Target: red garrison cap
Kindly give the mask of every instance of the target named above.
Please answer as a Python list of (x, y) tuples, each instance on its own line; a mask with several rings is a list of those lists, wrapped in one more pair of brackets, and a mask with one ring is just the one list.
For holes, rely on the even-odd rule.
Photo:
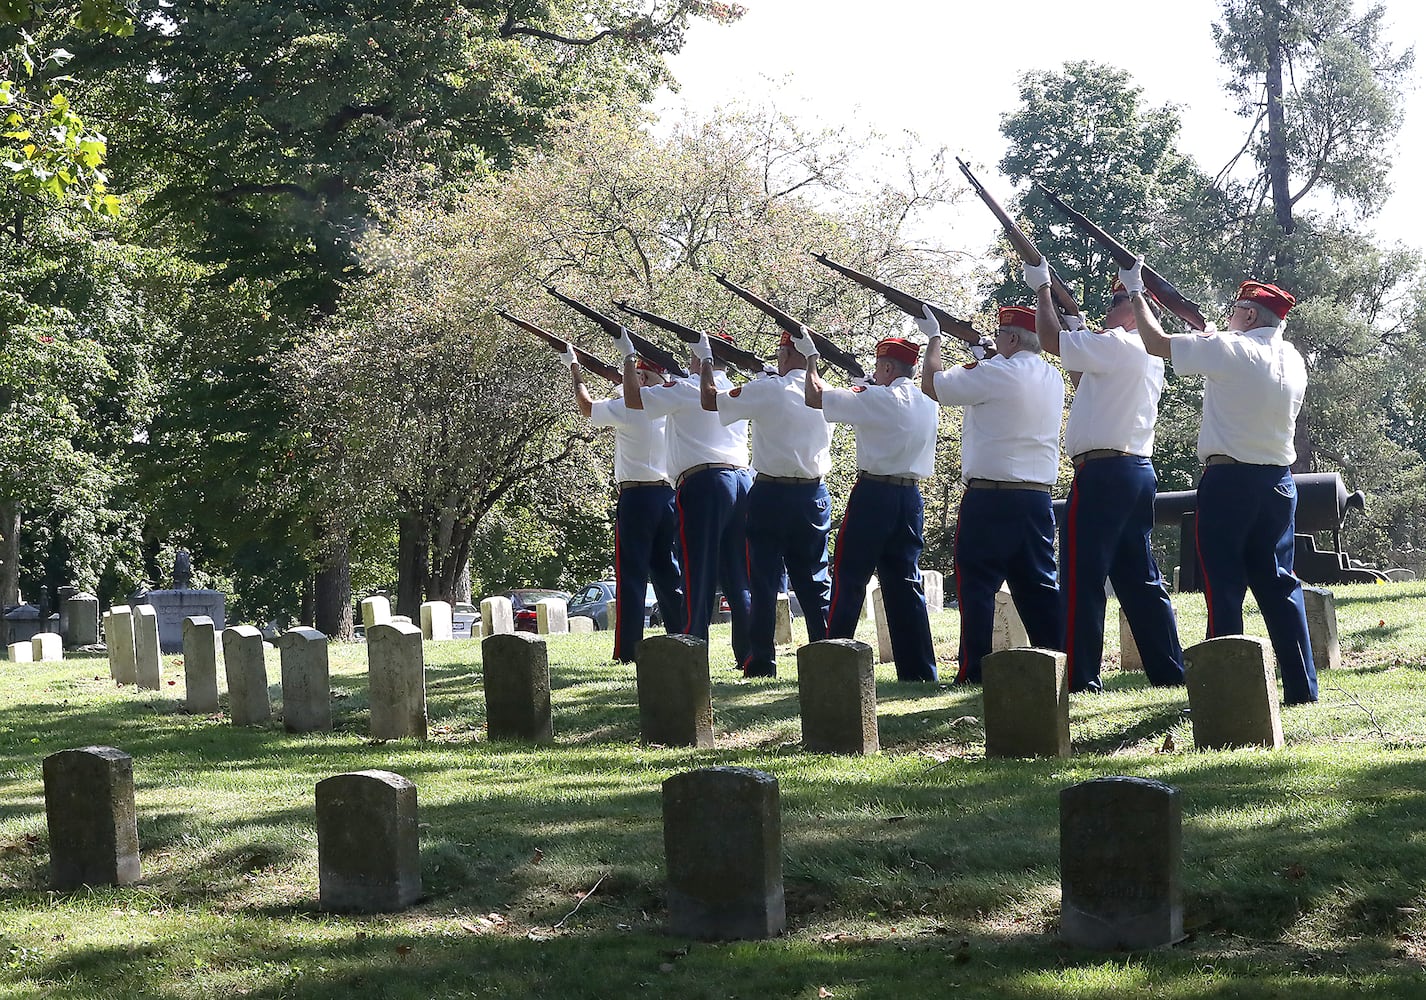
[(1032, 333), (1036, 332), (1036, 314), (1034, 309), (1020, 306), (1009, 306), (999, 308), (998, 319), (999, 325), (1003, 327), (1013, 327), (1025, 330)]
[(1243, 282), (1237, 293), (1236, 301), (1247, 301), (1265, 307), (1281, 320), (1285, 319), (1288, 312), (1296, 303), (1295, 297), (1290, 293), (1274, 285), (1250, 280)]
[(650, 371), (660, 374), (665, 374), (665, 369), (658, 365), (639, 356), (636, 362), (636, 370)]
[(888, 337), (878, 342), (875, 354), (877, 358), (888, 357), (908, 365), (915, 365), (919, 359), (920, 349), (918, 345), (908, 339), (897, 337)]
[(733, 336), (725, 330), (719, 330), (717, 331), (710, 331), (709, 336), (730, 343), (734, 342)]
[(778, 343), (779, 347), (791, 346), (793, 342), (792, 335), (786, 330), (782, 330), (780, 336)]

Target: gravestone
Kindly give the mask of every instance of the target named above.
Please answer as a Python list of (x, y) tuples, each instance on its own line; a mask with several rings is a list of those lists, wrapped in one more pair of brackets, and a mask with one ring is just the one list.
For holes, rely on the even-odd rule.
[(535, 607), (537, 617), (536, 630), (538, 634), (568, 634), (567, 611), (567, 602), (558, 598), (547, 598), (536, 602)]
[(636, 683), (639, 707), (641, 740), (646, 743), (673, 746), (713, 747), (714, 743), (708, 651), (707, 643), (702, 639), (685, 635), (655, 635), (642, 640), (636, 651)]
[(1149, 779), (1117, 776), (1092, 779), (1064, 789), (1060, 793), (1061, 938), (1070, 945), (1101, 950), (1144, 949), (1167, 946), (1183, 939), (1181, 801), (1178, 789)]
[(65, 648), (73, 649), (78, 647), (96, 645), (100, 642), (99, 619), (99, 600), (94, 595), (86, 593), (76, 593), (64, 599), (61, 606), (61, 626), (60, 630)]
[(1269, 642), (1259, 638), (1239, 635), (1219, 637), (1196, 644), (1184, 650), (1185, 675), (1195, 746), (1199, 749), (1225, 749), (1244, 746), (1281, 747), (1283, 743), (1277, 688), (1275, 659)]
[(220, 630), (225, 626), (226, 597), (222, 592), (209, 589), (151, 590), (135, 599), (136, 606), (151, 606), (155, 612), (160, 652), (169, 654), (181, 652), (183, 621), (189, 617), (209, 617), (215, 624), (215, 629)]
[(507, 634), (515, 632), (512, 600), (506, 597), (499, 596), (482, 599), (481, 604), (481, 637), (502, 634)]
[(797, 672), (803, 748), (810, 752), (857, 754), (876, 753), (879, 749), (875, 681), (871, 646), (853, 639), (830, 639), (810, 643), (797, 649)]
[(1330, 590), (1303, 585), (1303, 593), (1309, 637), (1315, 668), (1319, 670), (1341, 668), (1341, 652), (1334, 594)]
[(868, 582), (862, 607), (861, 614), (861, 618), (868, 620), (872, 619), (872, 606), (873, 592), (880, 589), (879, 579), (874, 574)]
[(1067, 757), (1071, 752), (1068, 711), (1069, 703), (1066, 657), (1064, 653), (1044, 649), (1017, 648), (990, 653), (982, 661), (984, 720), (987, 757)]
[(185, 619), (183, 627), (183, 651), (185, 686), (185, 705), (189, 712), (208, 713), (218, 711), (219, 699), (217, 682), (215, 624), (209, 616), (192, 616)]
[(1002, 584), (995, 596), (992, 642), (992, 651), (1029, 647), (1029, 642), (1027, 632), (1007, 586)]
[(312, 628), (298, 627), (284, 633), (275, 641), (280, 653), (284, 728), (290, 732), (323, 732), (332, 730), (332, 721), (327, 636)]
[(152, 605), (142, 604), (133, 608), (133, 623), (137, 687), (144, 690), (160, 690), (162, 686), (162, 654), (156, 609)]
[(877, 663), (889, 663), (894, 661), (894, 653), (891, 640), (889, 623), (887, 619), (883, 589), (879, 587), (868, 595), (868, 603), (871, 607), (871, 620), (875, 630)]
[(37, 633), (48, 630), (47, 620), (41, 613), (40, 608), (27, 604), (21, 604), (4, 613), (3, 620), (3, 627), (0, 631), (6, 645), (22, 642), (29, 642)]
[(392, 615), (386, 620), (385, 624), (391, 624), (396, 623), (412, 625), (416, 624), (409, 616), (403, 615)]
[(664, 841), (668, 880), (667, 898), (670, 934), (705, 940), (759, 939), (777, 936), (785, 927), (779, 790), (775, 776), (742, 767), (711, 767), (673, 775), (662, 783)]
[(128, 885), (140, 879), (140, 867), (131, 756), (112, 747), (93, 746), (60, 751), (44, 758), (42, 767), (50, 856), (50, 879), (52, 888), (65, 891), (87, 886)]
[(569, 632), (572, 634), (593, 634), (596, 630), (596, 624), (594, 619), (590, 617), (582, 615), (569, 617), (568, 622)]
[(260, 631), (255, 626), (241, 625), (223, 630), (223, 652), (229, 701), (229, 712), (233, 726), (247, 726), (265, 723), (271, 718), (271, 710), (264, 655), (265, 647)]
[(31, 659), (35, 662), (51, 662), (63, 660), (63, 642), (60, 634), (51, 632), (43, 632), (35, 635), (31, 640)]
[(136, 652), (132, 610), (127, 604), (110, 607), (105, 638), (112, 678), (120, 685), (137, 683)]
[(391, 617), (390, 602), (385, 596), (375, 595), (363, 599), (360, 604), (362, 624), (368, 630), (378, 624), (384, 624), (389, 622)]
[(921, 570), (923, 589), (926, 601), (928, 612), (936, 612), (944, 610), (944, 576), (940, 571), (930, 570)]
[(487, 732), (489, 740), (514, 740), (539, 743), (552, 743), (550, 680), (546, 640), (529, 633), (516, 632), (490, 636), (482, 641), (482, 667), (487, 720)]
[(33, 640), (26, 640), (21, 642), (12, 643), (7, 646), (7, 658), (9, 662), (33, 662)]
[(1127, 617), (1121, 607), (1119, 612), (1120, 670), (1143, 672), (1143, 663)]
[(424, 638), (431, 641), (448, 641), (453, 639), (452, 608), (449, 602), (441, 601), (430, 601), (420, 605), (420, 630)]
[(367, 653), (369, 674), (370, 728), (372, 738), (380, 740), (411, 738), (424, 741), (428, 736), (422, 629), (408, 623), (391, 622), (373, 626), (367, 632)]
[(372, 770), (335, 775), (318, 782), (315, 789), (318, 848), (320, 906), (326, 912), (395, 912), (418, 901), (422, 893), (416, 785), (404, 777), (388, 771)]
[(789, 595), (785, 592), (777, 594), (775, 609), (775, 629), (774, 641), (777, 646), (789, 645), (793, 642), (791, 610), (791, 603)]

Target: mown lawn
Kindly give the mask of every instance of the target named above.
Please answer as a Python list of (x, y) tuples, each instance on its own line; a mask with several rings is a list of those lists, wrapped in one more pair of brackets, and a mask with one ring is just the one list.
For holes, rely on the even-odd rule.
[[(1338, 588), (1344, 668), (1322, 676), (1322, 703), (1284, 711), (1286, 750), (1195, 753), (1182, 692), (1148, 689), (1139, 677), (1107, 672), (1107, 693), (1071, 702), (1075, 756), (1063, 761), (986, 761), (979, 694), (946, 686), (899, 685), (890, 666), (878, 668), (882, 754), (853, 760), (800, 751), (794, 655), (784, 650), (782, 679), (745, 682), (732, 671), (726, 626), (714, 633), (715, 750), (640, 747), (632, 669), (608, 663), (609, 634), (550, 638), (556, 745), (542, 749), (486, 742), (478, 642), (427, 644), (431, 742), (371, 742), (363, 645), (332, 647), (336, 731), (320, 738), (229, 726), (224, 718), (182, 712), (182, 669), (169, 657), (161, 694), (115, 689), (103, 658), (74, 658), (59, 664), (0, 664), (0, 997), (770, 997), (1293, 997), (1426, 996), (1426, 647), (1426, 584)], [(1111, 773), (1157, 778), (1183, 790), (1187, 942), (1153, 953), (1103, 956), (1058, 943), (1058, 791), (1068, 784)], [(671, 773), (716, 763), (760, 767), (781, 782), (789, 933), (771, 942), (708, 945), (663, 935), (660, 782)], [(425, 899), (410, 911), (386, 917), (337, 917), (318, 912), (313, 787), (322, 776), (364, 768), (393, 769), (419, 785)], [(140, 886), (69, 893), (50, 892), (40, 762), (49, 752), (96, 743), (133, 754), (144, 875)], [(952, 611), (932, 617), (945, 677), (951, 676), (957, 622)], [(1202, 636), (1201, 599), (1176, 597), (1184, 639)]]

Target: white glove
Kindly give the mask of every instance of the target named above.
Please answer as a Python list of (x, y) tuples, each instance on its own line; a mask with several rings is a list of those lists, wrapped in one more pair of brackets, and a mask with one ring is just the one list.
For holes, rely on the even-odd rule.
[(971, 354), (977, 361), (982, 360), (986, 357), (986, 348), (980, 344), (975, 344), (970, 346), (969, 350)]
[(1082, 315), (1063, 315), (1066, 330), (1070, 332), (1075, 332), (1087, 329)]
[(798, 352), (807, 358), (816, 357), (819, 353), (818, 349), (805, 327), (800, 325), (798, 335), (792, 337), (792, 343)]
[(568, 366), (573, 366), (579, 364), (579, 362), (572, 345), (566, 341), (564, 349), (560, 354), (561, 360)]
[(941, 329), (938, 321), (932, 312), (929, 305), (923, 305), (923, 317), (916, 318), (915, 322), (920, 332), (926, 337), (928, 342), (933, 339), (941, 336)]
[(619, 336), (613, 338), (614, 345), (624, 359), (636, 354), (637, 352), (626, 328), (621, 326)]
[(1032, 265), (1024, 262), (1022, 269), (1023, 279), (1031, 292), (1037, 294), (1040, 288), (1051, 283), (1049, 260), (1042, 256), (1041, 263), (1037, 265)]
[(693, 356), (701, 362), (706, 361), (711, 361), (713, 357), (710, 340), (707, 334), (703, 332), (697, 342), (691, 345), (691, 352)]
[(1134, 265), (1127, 269), (1119, 269), (1119, 279), (1129, 294), (1144, 293), (1144, 284), (1142, 276), (1143, 257), (1139, 256), (1135, 261)]
[(868, 378), (861, 376), (855, 376), (850, 379), (851, 386), (864, 388), (868, 387), (872, 384)]

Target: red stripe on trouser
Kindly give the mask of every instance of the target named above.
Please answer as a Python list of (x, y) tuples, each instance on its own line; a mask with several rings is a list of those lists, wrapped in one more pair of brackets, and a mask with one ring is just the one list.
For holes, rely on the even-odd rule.
[(1195, 556), (1198, 562), (1204, 590), (1208, 621), (1208, 633), (1210, 637), (1216, 637), (1217, 633), (1214, 624), (1214, 606), (1208, 573), (1201, 552), (1201, 520), (1196, 512), (1195, 517), (1195, 533), (1194, 540)]
[[(829, 626), (834, 616), (840, 589), (840, 580), (839, 565), (844, 550), (842, 543), (843, 537), (848, 525), (848, 519), (844, 510), (843, 523), (839, 529), (836, 542), (836, 553), (831, 568), (833, 583), (832, 595), (828, 605), (827, 618)], [(856, 491), (855, 484), (848, 496), (848, 510), (851, 505), (851, 501)]]
[(958, 511), (956, 529), (953, 541), (953, 571), (955, 579), (955, 590), (960, 622), (959, 660), (957, 674), (957, 681), (965, 681), (968, 676), (966, 641), (965, 634), (965, 604), (962, 598), (962, 575), (959, 563), (959, 536), (963, 512), (963, 502), (960, 511)]
[(1072, 483), (1071, 498), (1067, 515), (1066, 546), (1065, 560), (1068, 570), (1066, 609), (1066, 626), (1065, 648), (1067, 652), (1069, 671), (1068, 683), (1072, 690), (1076, 679), (1076, 658), (1074, 654), (1074, 641), (1078, 575), (1077, 568), (1077, 510), (1081, 493)]

